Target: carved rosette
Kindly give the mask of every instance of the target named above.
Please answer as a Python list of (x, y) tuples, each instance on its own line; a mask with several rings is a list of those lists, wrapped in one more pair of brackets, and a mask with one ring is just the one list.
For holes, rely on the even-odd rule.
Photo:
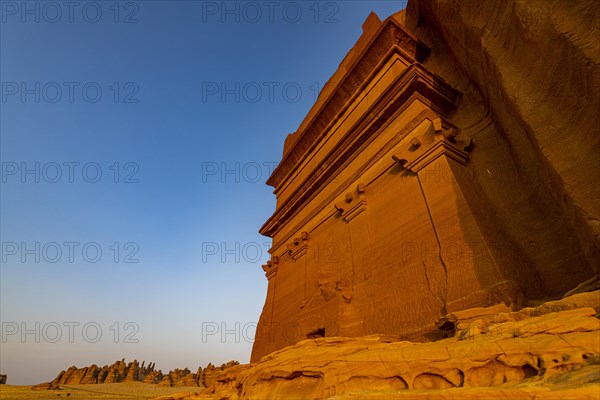
[(336, 211), (340, 213), (343, 219), (347, 222), (349, 222), (361, 213), (366, 210), (366, 194), (365, 185), (361, 183), (357, 185), (354, 191), (346, 193), (343, 200), (338, 202), (333, 205)]

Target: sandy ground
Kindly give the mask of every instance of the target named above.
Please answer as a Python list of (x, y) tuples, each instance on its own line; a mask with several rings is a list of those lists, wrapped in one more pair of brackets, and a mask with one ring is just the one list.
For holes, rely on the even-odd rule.
[(150, 399), (174, 393), (190, 392), (194, 392), (194, 388), (188, 387), (163, 387), (138, 382), (134, 383), (91, 384), (81, 385), (67, 385), (61, 386), (61, 390), (39, 391), (33, 391), (30, 386), (0, 385), (0, 399), (5, 400), (13, 400), (29, 399), (33, 400), (60, 399), (101, 399), (105, 400), (116, 399)]

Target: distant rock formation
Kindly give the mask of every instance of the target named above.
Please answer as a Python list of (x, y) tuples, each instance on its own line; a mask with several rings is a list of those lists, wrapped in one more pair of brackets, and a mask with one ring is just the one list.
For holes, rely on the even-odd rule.
[[(95, 363), (88, 367), (80, 368), (72, 366), (65, 371), (61, 371), (52, 382), (35, 385), (32, 390), (56, 390), (60, 385), (93, 384), (128, 382), (140, 382), (162, 386), (188, 386), (205, 388), (216, 383), (217, 374), (233, 366), (239, 365), (238, 361), (231, 361), (218, 367), (213, 366), (210, 362), (204, 370), (200, 366), (195, 374), (188, 369), (176, 369), (164, 375), (161, 370), (155, 370), (155, 363), (149, 363), (146, 367), (144, 360), (140, 366), (138, 360), (128, 363), (123, 359), (108, 366), (98, 367)], [(6, 376), (0, 374), (0, 381), (3, 376), (5, 384)]]
[(46, 390), (60, 390), (59, 386), (57, 386), (51, 383), (42, 383), (31, 387), (33, 388), (30, 388), (35, 391)]
[(6, 384), (7, 379), (7, 375), (4, 374), (0, 374), (0, 384)]

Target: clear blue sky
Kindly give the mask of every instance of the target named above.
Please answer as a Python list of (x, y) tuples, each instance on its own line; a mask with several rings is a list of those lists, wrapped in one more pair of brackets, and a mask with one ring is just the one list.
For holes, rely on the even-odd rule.
[(361, 33), (361, 26), (371, 10), (383, 18), (405, 7), (405, 1), (363, 1), (315, 2), (97, 1), (66, 5), (62, 2), (1, 1), (0, 39), (0, 120), (2, 173), (0, 230), (2, 246), (0, 319), (2, 323), (0, 370), (14, 384), (31, 384), (49, 380), (68, 366), (106, 365), (122, 358), (152, 361), (163, 370), (219, 364), (234, 359), (248, 363), (256, 323), (262, 309), (267, 283), (260, 265), (268, 259), (269, 240), (256, 232), (275, 209), (275, 196), (264, 182), (281, 157), (285, 135), (295, 131), (315, 100), (318, 90), (327, 81)]

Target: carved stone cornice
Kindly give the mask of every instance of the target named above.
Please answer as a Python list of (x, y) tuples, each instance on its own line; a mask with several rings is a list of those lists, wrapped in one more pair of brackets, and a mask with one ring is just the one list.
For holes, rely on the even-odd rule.
[(325, 186), (335, 173), (343, 169), (367, 143), (391, 121), (393, 116), (417, 98), (426, 99), (432, 108), (440, 115), (450, 114), (456, 107), (456, 103), (460, 94), (437, 76), (432, 74), (419, 64), (414, 64), (398, 77), (394, 83), (387, 90), (350, 130), (336, 146), (332, 152), (322, 159), (309, 176), (303, 181), (301, 185), (283, 204), (279, 205), (276, 211), (266, 222), (260, 230), (261, 234), (271, 237), (313, 197)]
[[(432, 121), (440, 118), (440, 115), (430, 109), (425, 109), (416, 116), (401, 129), (397, 136), (395, 136), (378, 151), (372, 155), (369, 159), (350, 176), (345, 180), (340, 182), (340, 185), (332, 190), (331, 194), (318, 204), (317, 207), (311, 210), (299, 221), (297, 221), (288, 234), (277, 239), (277, 241), (273, 241), (273, 248), (278, 248), (286, 243), (293, 235), (292, 233), (302, 229), (323, 210), (328, 208), (338, 198), (343, 195), (345, 188), (350, 187), (371, 167), (380, 161), (383, 156), (389, 153), (389, 151), (397, 146), (412, 132), (426, 120)], [(338, 212), (335, 208), (331, 208), (331, 212), (327, 213), (326, 219)], [(318, 224), (324, 220), (321, 220)]]
[(266, 264), (262, 266), (263, 271), (265, 271), (265, 275), (267, 278), (269, 280), (275, 276), (277, 274), (279, 266), (279, 258), (276, 256), (272, 256), (271, 260), (267, 261), (267, 263)]
[(323, 135), (323, 127), (329, 125), (346, 105), (377, 67), (381, 67), (380, 62), (386, 55), (390, 49), (394, 48), (410, 64), (423, 62), (430, 51), (428, 47), (398, 23), (396, 19), (389, 17), (376, 30), (367, 34), (365, 38), (359, 39), (360, 44), (351, 50), (352, 57), (341, 62), (346, 68), (340, 67), (334, 75), (325, 86), (317, 101), (296, 133), (292, 134), (281, 162), (266, 183), (277, 189), (284, 179), (304, 157), (307, 152)]
[(354, 218), (361, 213), (366, 210), (366, 201), (365, 184), (358, 184), (353, 192), (346, 193), (343, 200), (334, 204), (334, 208), (340, 213), (342, 217), (346, 222), (350, 222)]

